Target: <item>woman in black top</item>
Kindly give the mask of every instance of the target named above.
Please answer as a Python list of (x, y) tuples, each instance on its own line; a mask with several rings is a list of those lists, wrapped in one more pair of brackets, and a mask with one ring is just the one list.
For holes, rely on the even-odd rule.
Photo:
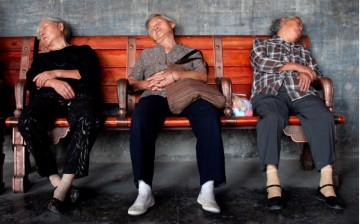
[[(71, 46), (68, 41), (70, 37), (70, 27), (66, 22), (60, 19), (46, 18), (41, 21), (38, 28), (38, 38), (49, 51), (35, 56), (27, 75), (27, 85), (31, 98), (28, 106), (24, 108), (19, 120), (19, 129), (29, 150), (34, 157), (40, 177), (48, 177), (54, 189), (53, 197), (48, 204), (48, 209), (54, 212), (64, 212), (67, 202), (75, 202), (79, 195), (78, 189), (72, 185), (73, 179), (87, 176), (89, 167), (89, 154), (101, 125), (100, 95), (98, 89), (98, 78), (100, 77), (96, 54), (89, 46)], [(70, 126), (70, 139), (63, 170), (63, 176), (59, 175), (55, 157), (52, 153), (47, 132), (52, 126), (57, 116), (66, 116)]]

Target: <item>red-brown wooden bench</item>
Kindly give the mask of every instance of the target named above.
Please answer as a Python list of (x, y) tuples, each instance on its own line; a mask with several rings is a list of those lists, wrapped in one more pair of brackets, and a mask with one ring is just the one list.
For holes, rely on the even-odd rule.
[[(208, 84), (217, 86), (223, 93), (226, 98), (226, 106), (224, 110), (225, 115), (221, 117), (221, 122), (224, 129), (254, 129), (258, 120), (257, 116), (247, 117), (231, 117), (231, 93), (238, 93), (244, 94), (249, 98), (252, 84), (252, 71), (249, 57), (254, 37), (268, 38), (268, 36), (178, 36), (177, 41), (202, 51), (203, 55), (209, 66)], [(140, 94), (133, 95), (129, 94), (128, 89), (127, 75), (143, 49), (153, 46), (154, 42), (147, 36), (85, 36), (72, 38), (71, 43), (75, 45), (89, 44), (97, 53), (100, 61), (102, 76), (101, 84), (104, 103), (111, 106), (116, 106), (118, 113), (113, 115), (107, 115), (103, 128), (115, 130), (129, 130), (131, 122), (131, 114), (139, 98)], [(24, 192), (28, 185), (28, 174), (26, 145), (17, 128), (18, 117), (27, 100), (26, 89), (24, 83), (26, 72), (30, 65), (34, 54), (43, 52), (43, 48), (34, 37), (16, 38), (16, 45), (22, 46), (22, 51), (14, 59), (19, 72), (8, 74), (10, 76), (7, 80), (15, 88), (15, 109), (14, 116), (7, 118), (5, 122), (6, 127), (12, 128), (12, 143), (14, 151), (14, 167), (13, 192)], [(305, 169), (312, 169), (311, 156), (308, 156), (309, 149), (302, 129), (299, 120), (296, 116), (290, 116), (289, 125), (283, 132), (290, 136), (293, 141), (304, 143), (302, 158), (308, 158), (303, 164)], [(173, 130), (185, 130), (190, 129), (190, 122), (184, 117), (170, 117), (165, 120), (164, 129)], [(58, 142), (60, 138), (64, 137), (69, 130), (69, 126), (65, 118), (57, 118), (54, 128), (50, 135), (54, 143)], [(323, 90), (324, 99), (330, 110), (334, 112), (333, 103), (333, 86), (330, 78), (322, 78), (320, 84)], [(334, 113), (335, 124), (345, 124), (345, 116)], [(310, 45), (309, 38), (305, 36), (302, 42), (308, 49)]]
[[(3, 111), (3, 106), (1, 103), (0, 108), (0, 194), (4, 191), (5, 187), (5, 183), (3, 181), (4, 165), (5, 155), (3, 151), (4, 135), (4, 120)], [(3, 88), (3, 80), (0, 80), (0, 98), (2, 98)]]

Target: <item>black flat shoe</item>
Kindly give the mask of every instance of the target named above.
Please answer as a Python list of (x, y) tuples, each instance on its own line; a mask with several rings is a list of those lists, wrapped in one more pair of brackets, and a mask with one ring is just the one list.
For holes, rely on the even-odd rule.
[(78, 188), (72, 185), (71, 185), (68, 196), (68, 201), (69, 199), (70, 203), (74, 203), (73, 204), (77, 202), (80, 196), (80, 192)]
[(55, 213), (64, 213), (66, 211), (66, 207), (65, 202), (62, 201), (56, 198), (51, 198), (49, 202), (47, 207), (48, 209), (49, 210)]
[(338, 197), (332, 196), (326, 197), (322, 194), (320, 190), (325, 187), (330, 186), (334, 188), (335, 187), (331, 184), (327, 184), (320, 187), (318, 187), (316, 194), (318, 199), (324, 203), (328, 208), (339, 210), (343, 210), (344, 208), (344, 206), (341, 201), (340, 201)]
[[(80, 196), (80, 190), (76, 187), (73, 185), (72, 184), (68, 192), (67, 193), (66, 197), (66, 201), (71, 203), (73, 204), (77, 202)], [(54, 194), (54, 190), (55, 191), (57, 187), (55, 187), (53, 191)]]
[[(283, 207), (283, 200), (282, 196), (275, 196), (277, 197), (267, 198), (266, 199), (266, 208), (269, 210), (281, 210)], [(281, 186), (279, 185), (268, 185), (266, 189), (273, 187), (278, 187), (282, 190)]]

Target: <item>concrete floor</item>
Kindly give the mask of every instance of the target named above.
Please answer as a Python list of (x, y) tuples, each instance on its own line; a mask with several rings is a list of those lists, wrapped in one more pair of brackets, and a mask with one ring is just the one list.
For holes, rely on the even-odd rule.
[(0, 223), (200, 223), (318, 223), (359, 223), (359, 159), (342, 159), (338, 161), (338, 168), (341, 175), (341, 184), (338, 193), (346, 205), (346, 209), (341, 212), (336, 212), (326, 208), (315, 196), (315, 192), (319, 179), (319, 173), (312, 171), (302, 171), (297, 160), (281, 160), (280, 176), (284, 190), (285, 207), (282, 211), (274, 212), (267, 211), (265, 207), (265, 174), (259, 171), (257, 158), (241, 160), (234, 159), (226, 162), (227, 184), (216, 189), (216, 198), (222, 210), (221, 214), (212, 214), (202, 210), (196, 199), (199, 192), (199, 179), (195, 162), (156, 162), (153, 190), (156, 203), (146, 214), (136, 217), (127, 216), (127, 210), (136, 198), (137, 191), (133, 184), (131, 163), (91, 164), (90, 176), (77, 180), (73, 183), (80, 188), (82, 193), (79, 204), (70, 211), (64, 214), (57, 214), (47, 211), (46, 206), (51, 196), (52, 189), (47, 179), (38, 179), (36, 172), (31, 173), (30, 178), (32, 185), (28, 192), (14, 194), (11, 189), (11, 183), (13, 163), (6, 163), (4, 178), (6, 189), (0, 196)]

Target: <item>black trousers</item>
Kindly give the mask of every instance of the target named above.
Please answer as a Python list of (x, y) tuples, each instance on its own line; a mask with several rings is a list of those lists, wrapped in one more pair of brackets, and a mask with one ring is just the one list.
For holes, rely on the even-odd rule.
[[(159, 96), (148, 96), (140, 99), (132, 116), (132, 121), (130, 131), (130, 148), (133, 172), (135, 185), (138, 186), (138, 180), (142, 180), (152, 186), (154, 170), (155, 143), (159, 133), (164, 123), (166, 117), (172, 115), (167, 102), (166, 98)], [(185, 109), (181, 115), (187, 117), (190, 121), (193, 133), (197, 139), (196, 148), (196, 153), (198, 169), (200, 174), (200, 185), (210, 180), (214, 180), (215, 187), (226, 183), (225, 170), (224, 153), (219, 115), (218, 111), (208, 102), (204, 100), (197, 100)]]
[(70, 126), (70, 141), (68, 147), (63, 170), (63, 174), (75, 174), (75, 178), (83, 177), (88, 175), (89, 165), (89, 159), (90, 151), (94, 143), (101, 124), (100, 114), (98, 105), (93, 97), (78, 95), (72, 100), (65, 100), (56, 94), (47, 94), (45, 95), (38, 95), (31, 99), (29, 104), (23, 111), (19, 119), (18, 127), (27, 145), (28, 149), (34, 157), (38, 170), (39, 175), (43, 177), (47, 177), (53, 174), (58, 174), (58, 167), (54, 156), (50, 147), (51, 143), (48, 136), (48, 130), (52, 127), (56, 117), (61, 116), (66, 116)]
[(333, 163), (335, 158), (334, 152), (335, 138), (335, 127), (333, 115), (323, 101), (317, 96), (312, 95), (293, 101), (292, 102), (284, 87), (282, 86), (279, 91), (278, 95), (262, 94), (257, 95), (252, 101), (254, 112), (260, 117), (256, 128), (257, 132), (257, 140), (261, 169), (264, 170), (267, 164), (279, 164), (281, 140), (283, 130), (287, 124), (290, 113), (297, 115), (299, 118), (309, 144), (315, 164), (315, 168), (319, 170), (325, 166)]

